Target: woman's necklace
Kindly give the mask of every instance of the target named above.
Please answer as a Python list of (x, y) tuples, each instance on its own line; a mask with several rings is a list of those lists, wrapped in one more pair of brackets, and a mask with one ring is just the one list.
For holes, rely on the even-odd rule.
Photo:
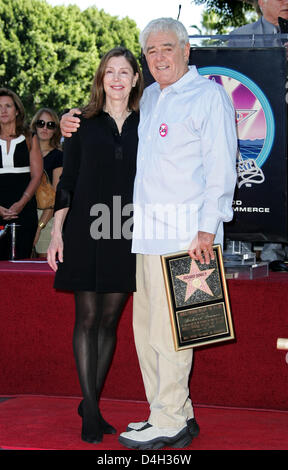
[(126, 109), (119, 114), (118, 112), (118, 114), (112, 111), (107, 108), (105, 108), (104, 111), (108, 113), (115, 121), (125, 121), (126, 118), (131, 114), (131, 110), (127, 109)]
[(12, 136), (14, 135), (8, 135), (4, 134), (6, 135), (0, 135), (0, 139), (4, 141), (6, 141), (6, 148), (8, 154), (10, 150), (11, 141), (16, 137), (16, 135)]
[(14, 125), (7, 125), (7, 127), (5, 126), (1, 126), (0, 138), (9, 142), (10, 141), (15, 138), (16, 138), (16, 129)]
[(16, 136), (16, 134), (1, 134), (0, 137), (3, 140), (9, 141), (13, 140)]
[(110, 111), (107, 107), (103, 110), (108, 113), (110, 117), (114, 120), (118, 129), (120, 135), (121, 135), (123, 126), (125, 121), (132, 111), (128, 109), (126, 109), (120, 114), (112, 113), (114, 112)]

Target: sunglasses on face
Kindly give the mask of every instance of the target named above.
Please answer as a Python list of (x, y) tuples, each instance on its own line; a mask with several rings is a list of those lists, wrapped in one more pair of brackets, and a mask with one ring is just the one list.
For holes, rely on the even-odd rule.
[(36, 127), (39, 128), (44, 128), (46, 124), (46, 126), (48, 130), (54, 130), (56, 127), (56, 123), (53, 121), (49, 121), (47, 122), (43, 120), (37, 120), (36, 123)]

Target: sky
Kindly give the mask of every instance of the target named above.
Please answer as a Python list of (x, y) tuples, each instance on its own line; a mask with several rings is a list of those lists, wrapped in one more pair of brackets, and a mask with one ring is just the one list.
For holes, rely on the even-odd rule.
[(189, 35), (199, 34), (196, 30), (191, 28), (191, 25), (196, 24), (199, 28), (201, 24), (201, 14), (203, 10), (203, 7), (195, 6), (192, 0), (144, 0), (140, 2), (136, 0), (80, 0), (76, 1), (70, 0), (47, 0), (47, 2), (53, 6), (75, 4), (82, 10), (92, 6), (95, 6), (98, 10), (103, 9), (106, 13), (122, 18), (128, 16), (135, 21), (139, 29), (142, 30), (150, 20), (160, 17), (169, 17), (178, 18), (179, 5), (181, 5), (179, 20), (184, 24), (187, 30)]

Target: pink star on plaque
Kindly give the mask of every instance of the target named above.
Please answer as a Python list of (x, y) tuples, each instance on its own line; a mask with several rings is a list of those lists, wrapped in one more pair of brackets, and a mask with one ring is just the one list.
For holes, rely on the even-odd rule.
[(185, 302), (191, 297), (193, 293), (199, 289), (211, 296), (214, 296), (206, 281), (206, 280), (212, 273), (215, 269), (200, 270), (194, 260), (191, 260), (190, 272), (176, 277), (182, 281), (187, 283)]

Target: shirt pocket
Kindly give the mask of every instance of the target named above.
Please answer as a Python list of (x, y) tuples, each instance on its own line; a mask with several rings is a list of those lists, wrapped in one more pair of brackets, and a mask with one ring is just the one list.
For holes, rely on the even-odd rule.
[(195, 132), (184, 123), (165, 123), (164, 121), (159, 124), (157, 132), (156, 144), (155, 148), (156, 152), (161, 154), (168, 155), (180, 155), (187, 152), (188, 148), (187, 147), (191, 146), (190, 152), (193, 152), (193, 148), (199, 140), (199, 136), (197, 132)]

